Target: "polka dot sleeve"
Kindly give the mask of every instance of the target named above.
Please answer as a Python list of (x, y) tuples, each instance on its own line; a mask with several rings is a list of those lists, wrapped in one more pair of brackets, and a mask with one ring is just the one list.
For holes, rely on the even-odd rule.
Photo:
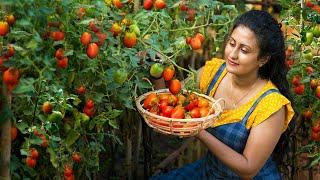
[(287, 98), (282, 95), (278, 93), (272, 93), (267, 96), (258, 104), (257, 108), (257, 112), (253, 122), (252, 127), (259, 125), (261, 123), (267, 119), (273, 114), (278, 111), (279, 111), (282, 106), (285, 106), (286, 113), (285, 117), (285, 121), (283, 129), (284, 132), (287, 129), (288, 125), (292, 119), (294, 114), (294, 112), (290, 102)]
[(211, 81), (213, 77), (216, 73), (219, 68), (224, 61), (221, 59), (214, 58), (206, 62), (205, 65), (201, 74), (200, 75), (200, 90), (204, 93), (206, 92)]

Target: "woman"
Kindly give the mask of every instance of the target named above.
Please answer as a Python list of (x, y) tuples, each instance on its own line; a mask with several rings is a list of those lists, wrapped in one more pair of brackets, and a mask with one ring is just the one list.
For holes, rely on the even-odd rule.
[(225, 99), (225, 110), (219, 119), (214, 123), (212, 128), (201, 131), (195, 136), (207, 146), (209, 150), (206, 156), (202, 159), (166, 174), (161, 174), (150, 179), (271, 179), (273, 180), (281, 178), (272, 154), (279, 140), (281, 135), (286, 129), (294, 114), (290, 101), (288, 85), (286, 78), (284, 37), (277, 22), (268, 12), (252, 10), (243, 14), (237, 18), (225, 44), (224, 55), (224, 60), (218, 59), (214, 59), (207, 61), (204, 67), (200, 71), (200, 90), (216, 99), (221, 98)]

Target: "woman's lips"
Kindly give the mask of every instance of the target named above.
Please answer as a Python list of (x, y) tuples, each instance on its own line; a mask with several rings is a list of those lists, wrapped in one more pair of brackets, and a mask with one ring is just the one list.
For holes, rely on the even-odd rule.
[(233, 66), (235, 66), (239, 65), (239, 64), (233, 61), (228, 58), (228, 63)]

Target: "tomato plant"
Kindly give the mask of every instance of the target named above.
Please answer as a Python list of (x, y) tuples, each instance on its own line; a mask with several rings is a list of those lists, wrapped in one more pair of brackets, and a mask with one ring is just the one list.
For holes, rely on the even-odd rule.
[[(60, 179), (65, 176), (65, 165), (70, 164), (66, 178), (84, 179), (95, 177), (102, 172), (112, 171), (112, 161), (121, 153), (132, 150), (126, 149), (123, 143), (129, 143), (124, 137), (133, 138), (139, 121), (132, 119), (137, 116), (134, 98), (138, 94), (145, 93), (153, 88), (143, 78), (161, 78), (164, 66), (173, 66), (176, 73), (169, 73), (168, 80), (172, 75), (178, 79), (179, 74), (187, 73), (190, 80), (185, 85), (190, 87), (195, 79), (195, 71), (178, 66), (181, 57), (192, 53), (192, 47), (187, 46), (185, 37), (194, 37), (203, 49), (205, 42), (212, 46), (211, 56), (218, 54), (223, 40), (232, 21), (238, 13), (234, 6), (217, 1), (185, 2), (184, 6), (176, 5), (176, 1), (168, 0), (146, 1), (143, 9), (143, 2), (139, 3), (131, 1), (110, 0), (102, 1), (81, 1), (77, 0), (63, 1), (1, 1), (0, 26), (1, 45), (0, 64), (2, 81), (1, 88), (9, 90), (4, 96), (12, 100), (3, 106), (1, 117), (9, 117), (16, 126), (19, 133), (12, 145), (12, 149), (18, 149), (12, 153), (11, 171), (14, 178), (48, 179), (46, 178)], [(183, 104), (184, 98), (173, 95), (167, 95), (168, 107)], [(159, 108), (152, 99), (146, 106), (150, 108), (150, 112), (159, 113)], [(79, 152), (82, 158), (81, 163), (74, 164), (72, 157), (73, 152)], [(39, 154), (39, 159), (29, 157), (29, 148), (36, 148)], [(182, 85), (173, 82), (172, 92), (179, 92)], [(152, 65), (158, 63), (159, 67), (152, 71)], [(170, 108), (163, 112), (170, 116)], [(107, 157), (101, 164), (100, 157)], [(207, 35), (208, 30), (216, 35)], [(1, 118), (0, 123), (6, 121)], [(36, 168), (25, 168), (27, 166)]]

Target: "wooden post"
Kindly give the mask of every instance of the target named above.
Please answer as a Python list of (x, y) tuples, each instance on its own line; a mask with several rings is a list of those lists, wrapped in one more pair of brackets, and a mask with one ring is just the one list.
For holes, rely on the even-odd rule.
[[(10, 168), (11, 148), (11, 121), (10, 119), (6, 119), (1, 125), (0, 123), (0, 178), (2, 179), (9, 180), (11, 179), (10, 172)], [(7, 100), (9, 108), (11, 107), (11, 104), (12, 96), (8, 94), (7, 96), (8, 98)]]

